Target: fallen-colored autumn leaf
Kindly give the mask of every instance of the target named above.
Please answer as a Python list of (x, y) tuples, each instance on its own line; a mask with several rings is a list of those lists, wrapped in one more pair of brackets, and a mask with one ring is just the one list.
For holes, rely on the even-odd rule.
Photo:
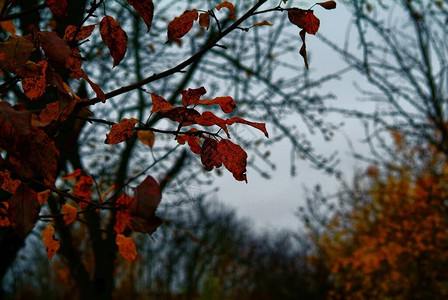
[(51, 225), (47, 225), (42, 232), (42, 241), (46, 248), (46, 252), (49, 259), (50, 260), (52, 260), (53, 256), (56, 254), (60, 247), (60, 242), (54, 238), (55, 231), (54, 227)]
[(145, 23), (147, 27), (147, 32), (149, 32), (151, 28), (154, 12), (154, 5), (152, 0), (127, 0), (128, 3), (132, 6), (133, 6)]
[(141, 142), (151, 148), (153, 148), (155, 140), (155, 134), (153, 131), (147, 130), (140, 130), (138, 131), (137, 132), (137, 136), (140, 142)]
[(297, 8), (292, 8), (288, 10), (288, 17), (291, 23), (292, 23), (303, 29), (309, 34), (316, 34), (319, 28), (320, 22), (318, 18), (314, 16), (313, 11), (311, 10), (304, 10)]
[(132, 238), (130, 237), (126, 237), (122, 234), (117, 234), (116, 239), (116, 245), (117, 243), (119, 253), (122, 255), (125, 260), (129, 262), (133, 262), (137, 256), (137, 252), (135, 244)]
[(66, 203), (66, 204), (63, 205), (61, 211), (64, 216), (63, 217), (63, 218), (65, 225), (68, 225), (72, 223), (76, 220), (77, 216), (77, 209), (71, 205)]
[(229, 1), (225, 1), (216, 6), (216, 8), (218, 11), (222, 8), (224, 7), (228, 9), (230, 13), (229, 15), (229, 19), (234, 20), (236, 19), (235, 9), (232, 3), (228, 2)]
[(106, 138), (105, 143), (108, 144), (117, 144), (126, 140), (127, 139), (133, 134), (134, 130), (135, 124), (139, 122), (137, 119), (133, 118), (127, 119), (128, 118), (123, 118), (120, 123), (112, 125), (111, 131), (106, 135)]
[(168, 41), (172, 41), (178, 39), (182, 37), (190, 31), (192, 27), (194, 22), (198, 19), (198, 13), (196, 9), (186, 10), (183, 14), (179, 16), (174, 18), (168, 25), (167, 33)]
[(114, 60), (113, 67), (117, 65), (122, 61), (125, 56), (127, 48), (128, 38), (126, 33), (121, 27), (120, 22), (116, 21), (113, 17), (109, 16), (105, 16), (100, 23), (100, 31), (102, 39), (110, 51), (113, 59)]

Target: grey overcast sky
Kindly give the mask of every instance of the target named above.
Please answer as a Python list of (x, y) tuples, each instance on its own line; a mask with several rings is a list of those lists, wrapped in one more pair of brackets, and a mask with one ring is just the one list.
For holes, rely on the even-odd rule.
[[(236, 210), (238, 216), (249, 218), (257, 229), (295, 229), (299, 228), (299, 222), (295, 214), (299, 206), (304, 203), (304, 186), (312, 188), (317, 183), (322, 185), (324, 191), (333, 192), (337, 191), (339, 185), (336, 179), (327, 175), (323, 171), (312, 168), (310, 162), (305, 160), (297, 163), (297, 174), (294, 178), (290, 176), (290, 146), (285, 142), (281, 142), (271, 149), (271, 157), (277, 166), (276, 170), (271, 172), (272, 179), (265, 179), (252, 169), (248, 168), (248, 184), (235, 181), (230, 173), (223, 171), (223, 176), (216, 179), (215, 184), (220, 189), (216, 195), (219, 201)], [(359, 122), (355, 120), (345, 119), (341, 116), (328, 116), (336, 123), (344, 122), (345, 124), (335, 135), (331, 141), (326, 142), (319, 135), (311, 136), (311, 140), (318, 153), (330, 154), (336, 150), (339, 154), (340, 163), (338, 167), (343, 173), (343, 178), (350, 179), (355, 169), (364, 167), (351, 156), (347, 141), (348, 137), (358, 149), (366, 148), (360, 142), (364, 132)], [(336, 53), (313, 36), (307, 36), (307, 49), (310, 60), (310, 77), (315, 78), (342, 69), (345, 65)], [(315, 7), (315, 14), (320, 18), (321, 23), (318, 35), (323, 35), (340, 44), (345, 40), (351, 15), (342, 3), (338, 3), (336, 10), (328, 11)], [(323, 85), (322, 92), (330, 91), (338, 97), (332, 104), (344, 107), (353, 107), (360, 104), (356, 100), (359, 95), (353, 85), (354, 81), (360, 81), (359, 75), (354, 72), (349, 72), (340, 80), (327, 83)], [(301, 68), (304, 62), (298, 52), (301, 42), (298, 36), (297, 41), (297, 52), (291, 54), (291, 60), (295, 60)], [(315, 1), (295, 1), (293, 5), (305, 8), (310, 7)], [(294, 26), (290, 26), (290, 30), (298, 31)]]

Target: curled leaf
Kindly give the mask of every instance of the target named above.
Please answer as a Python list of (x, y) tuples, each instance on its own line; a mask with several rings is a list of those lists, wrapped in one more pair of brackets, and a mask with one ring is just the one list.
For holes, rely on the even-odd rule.
[(199, 100), (197, 104), (206, 105), (218, 104), (221, 108), (223, 112), (228, 113), (232, 112), (236, 107), (236, 104), (233, 98), (229, 96), (224, 96), (226, 97), (217, 97), (213, 99), (207, 99)]
[(334, 1), (326, 1), (324, 2), (318, 2), (317, 4), (323, 7), (328, 10), (335, 9), (336, 7), (336, 2)]
[(271, 26), (273, 25), (269, 22), (265, 20), (261, 22), (256, 22), (252, 25), (255, 26), (263, 26), (268, 25), (266, 26)]
[(122, 234), (117, 234), (116, 239), (116, 245), (118, 246), (118, 250), (119, 252), (123, 257), (126, 261), (130, 262), (134, 261), (137, 256), (137, 252), (135, 244), (132, 238), (130, 237), (126, 237)]
[(63, 218), (65, 225), (68, 225), (72, 223), (76, 220), (77, 214), (77, 209), (71, 205), (66, 203), (62, 206), (61, 211), (64, 215)]
[(216, 6), (216, 8), (218, 11), (222, 8), (224, 7), (228, 9), (230, 13), (229, 17), (231, 20), (235, 20), (236, 18), (235, 12), (235, 8), (234, 8), (233, 4), (227, 1), (225, 1)]
[(260, 123), (248, 121), (239, 117), (232, 117), (234, 118), (227, 119), (226, 122), (227, 125), (231, 125), (235, 123), (240, 123), (248, 125), (253, 127), (263, 132), (266, 137), (269, 137), (268, 132), (267, 132), (265, 123)]
[(198, 13), (196, 9), (186, 10), (183, 14), (178, 17), (175, 17), (168, 25), (168, 29), (167, 33), (168, 37), (168, 41), (172, 41), (178, 39), (182, 37), (190, 31), (192, 27), (194, 22), (198, 19)]
[(120, 63), (123, 59), (125, 55), (127, 47), (128, 38), (126, 32), (121, 28), (120, 23), (110, 16), (105, 16), (100, 23), (100, 30), (101, 36), (104, 42), (110, 51), (114, 61), (113, 66), (114, 67)]
[(301, 47), (299, 52), (300, 54), (304, 59), (305, 66), (308, 71), (309, 67), (307, 56), (306, 48), (305, 37), (306, 33), (304, 29), (302, 29), (299, 34), (301, 38), (303, 43)]
[(288, 10), (288, 17), (290, 21), (290, 22), (305, 30), (307, 34), (316, 34), (319, 28), (320, 22), (318, 18), (314, 16), (313, 11), (311, 10), (304, 10), (297, 8), (293, 8)]
[(206, 92), (206, 90), (203, 86), (199, 87), (201, 88), (184, 90), (180, 92), (182, 96), (182, 103), (184, 107), (186, 107), (190, 105), (196, 105), (199, 101), (200, 97), (203, 96)]
[(120, 123), (112, 125), (111, 131), (107, 134), (106, 133), (106, 138), (105, 143), (108, 144), (117, 144), (124, 141), (130, 137), (133, 133), (135, 125), (135, 124), (139, 122), (137, 119), (133, 118), (127, 119), (128, 118), (123, 118)]
[(60, 247), (60, 243), (59, 241), (55, 239), (54, 235), (55, 231), (54, 227), (51, 225), (47, 225), (42, 232), (42, 241), (46, 248), (46, 252), (49, 259), (52, 260), (53, 257), (59, 249)]
[(147, 27), (147, 32), (149, 32), (151, 28), (154, 12), (154, 5), (152, 0), (127, 0), (128, 3), (132, 6), (133, 6), (140, 16), (144, 21)]

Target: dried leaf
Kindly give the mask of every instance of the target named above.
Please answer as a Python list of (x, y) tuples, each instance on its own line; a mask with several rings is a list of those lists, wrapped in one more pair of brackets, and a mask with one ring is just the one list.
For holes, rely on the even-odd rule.
[(0, 27), (1, 27), (7, 32), (8, 32), (13, 35), (16, 33), (16, 29), (14, 24), (13, 21), (14, 20), (5, 20), (0, 22)]
[(305, 30), (307, 34), (316, 34), (319, 28), (320, 22), (318, 18), (314, 16), (313, 11), (311, 10), (304, 10), (297, 8), (293, 8), (288, 10), (288, 17), (290, 21), (290, 22)]
[(153, 131), (145, 130), (140, 130), (138, 131), (137, 132), (137, 136), (140, 141), (141, 142), (151, 148), (153, 148), (155, 140), (155, 134)]
[(218, 11), (222, 8), (224, 7), (228, 9), (230, 13), (229, 18), (229, 19), (234, 20), (236, 19), (235, 10), (233, 4), (227, 1), (225, 1), (216, 6), (216, 8)]
[(112, 125), (111, 131), (106, 135), (106, 138), (105, 143), (108, 144), (117, 144), (124, 141), (130, 137), (133, 134), (134, 130), (135, 124), (139, 122), (138, 120), (134, 118), (129, 118), (131, 119), (123, 118), (120, 123)]
[(0, 188), (7, 192), (11, 194), (14, 194), (19, 186), (20, 186), (21, 182), (20, 180), (11, 178), (11, 173), (7, 170), (0, 170)]
[(49, 259), (51, 261), (53, 257), (59, 249), (60, 247), (60, 242), (54, 238), (55, 231), (54, 227), (51, 225), (47, 225), (42, 232), (42, 241), (46, 248), (46, 252)]
[(247, 158), (247, 154), (240, 146), (235, 144), (227, 139), (222, 139), (218, 144), (218, 151), (221, 156), (222, 162), (225, 166), (233, 175), (236, 180), (243, 181), (243, 180), (247, 182), (246, 172)]
[(44, 205), (48, 200), (49, 197), (52, 192), (52, 191), (48, 189), (37, 193), (37, 199), (40, 206)]
[(18, 70), (23, 67), (28, 60), (34, 47), (34, 43), (27, 37), (21, 37), (14, 35), (8, 38), (6, 42), (0, 42), (0, 68), (12, 73), (17, 73), (17, 69)]
[(71, 173), (70, 173), (67, 174), (60, 179), (64, 180), (69, 180), (78, 178), (82, 174), (82, 170), (81, 169), (77, 169), (75, 170)]
[(182, 103), (184, 107), (186, 107), (190, 105), (195, 105), (199, 102), (200, 97), (206, 93), (206, 89), (203, 86), (199, 87), (201, 88), (184, 90), (180, 92), (182, 96)]
[(44, 59), (37, 64), (41, 69), (41, 74), (35, 77), (27, 77), (22, 80), (22, 87), (24, 91), (26, 96), (31, 100), (37, 100), (45, 93), (47, 85), (46, 75), (46, 71), (48, 64)]
[[(73, 194), (78, 197), (87, 201), (91, 201), (92, 191), (93, 181), (92, 177), (86, 176), (81, 176), (77, 181), (74, 186)], [(86, 208), (88, 204), (85, 202), (79, 202), (78, 204), (82, 209)]]
[(211, 126), (216, 125), (223, 129), (225, 133), (226, 133), (228, 137), (230, 134), (229, 134), (227, 126), (226, 121), (218, 117), (211, 112), (210, 111), (206, 111), (201, 114), (201, 115), (196, 117), (195, 119), (196, 123), (202, 126)]
[(38, 219), (39, 212), (40, 210), (40, 206), (38, 202), (36, 193), (29, 185), (22, 183), (19, 187), (16, 192), (9, 200), (8, 216), (12, 227), (19, 237), (25, 238), (28, 234), (33, 228)]
[[(96, 24), (92, 25), (83, 26), (78, 29), (78, 27), (72, 25), (68, 25), (66, 28), (65, 33), (63, 39), (69, 42), (74, 41), (78, 41), (83, 40), (89, 37), (95, 28)], [(76, 33), (76, 38), (75, 36)]]
[(309, 67), (307, 56), (306, 48), (305, 37), (306, 33), (304, 29), (302, 29), (299, 34), (301, 38), (303, 43), (301, 47), (299, 52), (300, 54), (304, 59), (305, 66), (308, 71)]
[(199, 14), (199, 22), (200, 26), (208, 28), (206, 29), (208, 30), (210, 26), (210, 16), (208, 12), (204, 12), (204, 13)]
[(266, 26), (271, 26), (273, 25), (269, 22), (265, 20), (261, 22), (256, 22), (252, 25), (255, 26), (263, 26), (268, 25)]
[(0, 227), (9, 227), (11, 224), (9, 219), (8, 214), (9, 203), (7, 201), (3, 201), (1, 202), (0, 203)]
[(233, 98), (229, 96), (224, 96), (226, 97), (217, 97), (213, 99), (207, 99), (199, 100), (197, 104), (206, 105), (218, 104), (221, 108), (223, 112), (228, 113), (232, 112), (236, 107), (236, 104)]
[(126, 261), (130, 262), (134, 261), (137, 256), (137, 252), (135, 244), (132, 238), (130, 237), (126, 237), (122, 234), (117, 234), (116, 239), (116, 245), (117, 243), (119, 253), (121, 254)]
[(231, 125), (235, 123), (240, 123), (248, 125), (260, 130), (261, 131), (263, 132), (266, 137), (269, 137), (267, 132), (265, 123), (260, 123), (248, 121), (239, 117), (232, 117), (234, 118), (227, 119), (226, 122), (227, 125)]
[(211, 171), (214, 167), (218, 168), (222, 165), (222, 161), (221, 154), (218, 149), (218, 143), (216, 140), (209, 138), (205, 138), (205, 139), (202, 145), (201, 156), (201, 161), (204, 166), (205, 171)]
[(154, 12), (154, 8), (153, 1), (151, 0), (127, 0), (129, 4), (133, 6), (140, 16), (144, 21), (147, 26), (147, 32), (149, 32), (151, 28)]
[(132, 202), (130, 212), (132, 216), (139, 216), (143, 218), (149, 218), (153, 216), (161, 200), (162, 194), (159, 186), (156, 180), (152, 176), (147, 176), (145, 180), (137, 186), (136, 191), (135, 197), (135, 201)]
[(69, 204), (68, 205), (67, 203), (62, 206), (61, 211), (64, 215), (63, 218), (65, 225), (68, 225), (72, 223), (76, 220), (77, 216), (77, 209)]
[(326, 1), (324, 2), (318, 2), (317, 4), (323, 7), (328, 10), (335, 9), (336, 7), (336, 2), (334, 1)]
[(114, 231), (117, 233), (122, 233), (130, 223), (132, 218), (128, 211), (124, 210), (121, 210), (117, 212), (115, 220)]
[(183, 126), (187, 126), (192, 125), (197, 123), (196, 118), (200, 117), (200, 113), (194, 109), (182, 107), (174, 107), (174, 108), (166, 112), (161, 113), (159, 114), (159, 118), (168, 118), (173, 121), (177, 122)]
[(127, 47), (128, 38), (126, 32), (121, 28), (120, 23), (110, 16), (105, 16), (100, 23), (100, 30), (101, 36), (104, 42), (110, 51), (114, 61), (113, 66), (114, 67), (120, 63), (123, 59), (125, 55)]
[(59, 66), (65, 67), (66, 61), (71, 55), (72, 51), (67, 42), (59, 37), (56, 32), (45, 31), (41, 31), (37, 33), (38, 39), (39, 37), (40, 44), (46, 55), (54, 65)]
[(68, 0), (46, 0), (46, 4), (50, 9), (55, 16), (60, 17), (64, 17), (68, 14), (67, 13)]
[(198, 19), (198, 13), (196, 9), (186, 10), (183, 14), (178, 17), (175, 17), (168, 25), (167, 36), (168, 34), (168, 41), (172, 41), (178, 39), (182, 37), (190, 31), (192, 27), (194, 22)]
[(154, 93), (151, 93), (152, 104), (153, 104), (151, 111), (151, 114), (155, 112), (165, 112), (175, 108), (174, 106), (173, 106), (162, 97)]

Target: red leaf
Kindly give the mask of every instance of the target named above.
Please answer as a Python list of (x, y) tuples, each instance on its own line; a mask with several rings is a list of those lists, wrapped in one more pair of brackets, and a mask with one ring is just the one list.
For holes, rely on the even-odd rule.
[[(69, 42), (74, 41), (78, 41), (83, 40), (89, 37), (95, 28), (96, 25), (92, 25), (82, 26), (82, 27), (78, 29), (78, 27), (72, 25), (68, 25), (65, 31), (65, 33), (63, 39)], [(76, 38), (75, 36), (76, 33)]]
[(154, 8), (153, 1), (151, 0), (127, 0), (129, 4), (133, 6), (134, 8), (139, 14), (146, 24), (147, 26), (147, 32), (149, 32), (151, 27), (154, 13)]
[(159, 117), (162, 118), (168, 118), (173, 121), (177, 122), (183, 126), (187, 126), (192, 125), (197, 123), (197, 118), (200, 117), (200, 113), (197, 111), (193, 109), (181, 107), (174, 107), (174, 108), (166, 112), (160, 113)]
[(60, 17), (65, 17), (67, 14), (67, 7), (68, 5), (67, 0), (46, 0), (46, 4), (50, 9), (55, 16)]
[(159, 186), (156, 180), (152, 176), (147, 176), (145, 180), (137, 186), (136, 191), (135, 197), (135, 201), (131, 203), (130, 212), (132, 216), (138, 216), (144, 218), (149, 218), (153, 216), (161, 200), (162, 194)]
[(109, 16), (105, 16), (100, 23), (100, 30), (101, 36), (104, 42), (110, 51), (114, 61), (113, 66), (114, 67), (120, 63), (123, 59), (125, 55), (127, 47), (128, 38), (126, 33), (121, 27), (119, 22), (115, 21), (113, 17)]
[(199, 22), (200, 26), (208, 28), (206, 29), (208, 30), (210, 26), (210, 16), (208, 12), (204, 12), (199, 15)]
[(22, 87), (27, 97), (32, 100), (37, 100), (45, 93), (47, 85), (46, 75), (46, 71), (48, 64), (44, 59), (37, 64), (41, 69), (41, 73), (36, 75), (35, 77), (27, 77), (22, 80)]
[(288, 17), (291, 23), (292, 23), (305, 30), (306, 32), (307, 33), (312, 34), (316, 34), (319, 28), (320, 22), (318, 18), (314, 16), (313, 11), (311, 10), (304, 10), (297, 8), (293, 8), (288, 10)]
[(335, 9), (336, 7), (336, 2), (334, 1), (324, 1), (326, 2), (322, 2), (316, 3), (319, 5), (323, 7), (328, 10)]
[[(187, 142), (190, 148), (193, 153), (200, 154), (201, 152), (201, 147), (199, 144), (200, 141), (196, 136), (183, 134), (180, 134), (176, 136), (176, 140), (177, 140), (179, 144), (185, 144), (185, 142)], [(192, 128), (187, 132), (191, 132), (198, 131), (196, 130), (198, 129)]]
[(211, 112), (207, 111), (206, 111), (201, 114), (201, 115), (196, 117), (195, 120), (196, 123), (203, 126), (211, 126), (216, 125), (223, 129), (225, 133), (229, 136), (228, 127), (227, 129), (226, 121), (218, 117)]
[(134, 130), (135, 124), (139, 122), (137, 119), (131, 118), (132, 119), (123, 118), (119, 124), (115, 124), (113, 125), (111, 130), (106, 136), (105, 144), (117, 144), (124, 141), (130, 137), (133, 134)]
[(8, 151), (10, 157), (9, 162), (11, 163), (13, 171), (20, 177), (27, 179), (36, 178), (44, 181), (45, 185), (53, 186), (55, 179), (57, 168), (57, 162), (58, 152), (53, 141), (48, 137), (44, 131), (31, 125), (31, 115), (27, 112), (17, 111), (5, 100), (0, 103), (0, 147)]
[(151, 111), (151, 114), (155, 112), (165, 112), (175, 108), (174, 106), (173, 106), (162, 97), (154, 93), (151, 93), (152, 104), (153, 104)]
[(21, 183), (21, 181), (16, 179), (11, 178), (11, 174), (9, 171), (5, 170), (0, 170), (0, 188), (7, 192), (11, 194), (14, 194)]
[(8, 213), (10, 222), (12, 227), (16, 233), (20, 236), (24, 238), (33, 228), (38, 219), (40, 208), (35, 191), (26, 184), (22, 183), (19, 187), (14, 195), (8, 200), (9, 204)]
[(211, 171), (214, 167), (218, 168), (222, 166), (222, 161), (221, 154), (218, 149), (218, 143), (216, 140), (209, 138), (205, 138), (205, 139), (202, 145), (201, 156), (201, 161), (204, 166), (205, 171)]
[(234, 143), (227, 139), (222, 139), (218, 144), (218, 150), (221, 156), (222, 162), (225, 166), (233, 175), (236, 180), (243, 181), (243, 180), (247, 182), (246, 171), (247, 159), (247, 155), (245, 151), (238, 145), (234, 144)]
[(64, 214), (63, 219), (63, 220), (66, 226), (72, 223), (76, 220), (77, 216), (77, 209), (71, 205), (66, 203), (66, 204), (63, 205), (61, 209), (62, 214)]
[(168, 41), (172, 41), (178, 39), (182, 37), (190, 31), (193, 25), (194, 21), (198, 19), (198, 13), (196, 9), (186, 10), (183, 14), (178, 17), (175, 17), (168, 25), (168, 29), (167, 33), (168, 37)]
[[(77, 181), (74, 186), (73, 193), (76, 196), (87, 201), (91, 201), (92, 191), (93, 181), (92, 177), (86, 176), (81, 176)], [(83, 209), (89, 205), (85, 202), (79, 202), (78, 205)]]
[(217, 8), (218, 12), (221, 8), (226, 7), (229, 11), (230, 12), (229, 19), (233, 20), (236, 19), (235, 10), (233, 4), (227, 1), (225, 1), (216, 6), (216, 10)]
[(227, 125), (231, 125), (235, 123), (240, 123), (248, 125), (258, 129), (263, 132), (266, 137), (269, 137), (266, 128), (265, 123), (260, 123), (248, 121), (244, 119), (237, 117), (232, 117), (234, 118), (227, 119), (226, 122)]
[(205, 94), (206, 93), (206, 89), (205, 88), (201, 86), (201, 87), (196, 89), (192, 89), (184, 90), (180, 92), (182, 96), (182, 103), (184, 107), (186, 107), (190, 105), (196, 105), (198, 102), (201, 96)]
[(34, 48), (34, 44), (28, 37), (10, 36), (6, 42), (0, 42), (0, 68), (12, 73), (17, 73), (18, 70), (23, 67), (28, 60)]
[(59, 37), (56, 32), (41, 31), (36, 34), (39, 38), (40, 44), (46, 55), (55, 66), (61, 66), (65, 67), (67, 58), (71, 57), (72, 51), (67, 42)]
[(232, 112), (235, 107), (236, 109), (236, 104), (232, 97), (228, 96), (224, 96), (226, 97), (217, 97), (213, 99), (207, 99), (199, 100), (197, 104), (206, 105), (218, 104), (221, 108), (223, 112), (228, 113)]

